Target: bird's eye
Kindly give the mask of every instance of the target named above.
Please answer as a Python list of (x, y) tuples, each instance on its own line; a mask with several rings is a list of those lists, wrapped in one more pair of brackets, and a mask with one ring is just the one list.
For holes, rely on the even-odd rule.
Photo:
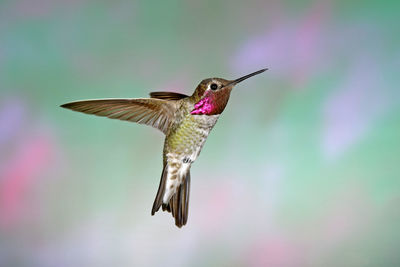
[(214, 83), (213, 82), (210, 86), (211, 90), (216, 90), (218, 87), (218, 85)]

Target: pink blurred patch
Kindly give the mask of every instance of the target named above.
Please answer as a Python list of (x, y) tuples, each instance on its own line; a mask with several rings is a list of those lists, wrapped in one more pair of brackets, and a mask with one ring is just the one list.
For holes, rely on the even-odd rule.
[(14, 13), (14, 16), (19, 17), (23, 17), (24, 19), (35, 18), (41, 18), (51, 13), (56, 5), (57, 5), (56, 1), (48, 0), (40, 0), (33, 2), (34, 1), (24, 0), (19, 0), (21, 1), (16, 1), (8, 8), (8, 12), (12, 14)]
[(297, 84), (301, 84), (305, 83), (310, 75), (310, 70), (315, 68), (316, 63), (324, 58), (321, 47), (320, 39), (323, 37), (323, 27), (329, 17), (328, 10), (330, 10), (326, 2), (320, 2), (312, 7), (309, 13), (301, 23), (299, 28), (295, 34), (294, 39), (296, 47), (293, 48), (294, 52), (293, 58), (296, 59), (294, 63), (296, 68), (294, 72), (294, 82)]
[(211, 185), (213, 186), (207, 189), (207, 197), (204, 197), (202, 203), (202, 210), (207, 212), (201, 218), (205, 228), (209, 234), (218, 233), (224, 226), (227, 221), (229, 216), (231, 216), (230, 212), (233, 208), (233, 204), (231, 201), (233, 198), (232, 185), (228, 182), (221, 181), (218, 185)]
[(167, 91), (176, 92), (184, 94), (186, 94), (190, 93), (190, 91), (182, 89), (187, 87), (187, 83), (188, 84), (194, 83), (186, 78), (190, 75), (188, 74), (184, 74), (184, 75), (173, 78), (170, 80), (166, 82), (164, 81), (156, 88), (152, 91)]
[(48, 138), (42, 137), (38, 137), (28, 141), (24, 144), (20, 146), (21, 150), (17, 152), (14, 158), (10, 160), (5, 169), (0, 175), (0, 225), (5, 227), (10, 225), (20, 218), (21, 215), (24, 211), (26, 202), (25, 195), (33, 184), (39, 179), (41, 173), (51, 160), (52, 154), (52, 143)]
[(301, 253), (297, 247), (282, 236), (276, 236), (272, 237), (268, 237), (264, 239), (259, 241), (251, 247), (246, 264), (248, 266), (275, 266), (273, 267), (282, 266), (301, 266)]
[(54, 13), (54, 10), (58, 8), (60, 9), (64, 9), (69, 6), (76, 8), (78, 8), (77, 5), (81, 5), (83, 2), (76, 0), (62, 1), (58, 0), (38, 0), (34, 1), (26, 0), (18, 0), (20, 1), (15, 1), (8, 7), (7, 14), (11, 15), (15, 18), (19, 18), (23, 17), (25, 19), (38, 18), (42, 18)]
[(296, 22), (291, 18), (283, 19), (273, 22), (273, 27), (265, 34), (256, 37), (245, 44), (235, 58), (233, 64), (236, 71), (243, 72), (263, 67), (268, 67), (277, 74), (284, 73), (287, 79), (288, 74), (292, 76), (292, 82), (298, 85), (307, 81), (311, 74), (311, 71), (322, 65), (326, 60), (322, 42), (327, 21), (331, 12), (331, 7), (326, 3), (320, 2), (311, 8), (308, 15), (304, 16), (303, 20)]
[[(329, 211), (323, 219), (318, 222), (320, 229), (315, 228), (315, 232), (322, 238), (324, 244), (333, 246), (350, 240), (366, 227), (370, 222), (371, 214), (373, 214), (375, 208), (371, 201), (371, 200), (362, 184), (357, 183), (346, 185), (349, 187), (340, 192), (332, 198), (331, 203), (327, 203), (326, 210)], [(321, 234), (317, 232), (321, 230)]]

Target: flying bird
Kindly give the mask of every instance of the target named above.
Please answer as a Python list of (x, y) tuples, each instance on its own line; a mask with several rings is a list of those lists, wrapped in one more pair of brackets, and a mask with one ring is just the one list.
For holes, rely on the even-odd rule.
[(165, 135), (163, 154), (163, 168), (158, 189), (151, 212), (153, 216), (161, 207), (163, 211), (171, 212), (176, 224), (179, 228), (186, 224), (188, 219), (190, 180), (190, 169), (192, 164), (198, 156), (208, 136), (227, 104), (233, 87), (244, 80), (267, 70), (262, 69), (234, 80), (228, 80), (220, 78), (210, 78), (202, 80), (191, 96), (173, 92), (150, 92), (150, 98), (116, 99), (102, 99), (78, 101), (64, 104), (61, 107), (89, 114), (149, 125), (162, 131)]

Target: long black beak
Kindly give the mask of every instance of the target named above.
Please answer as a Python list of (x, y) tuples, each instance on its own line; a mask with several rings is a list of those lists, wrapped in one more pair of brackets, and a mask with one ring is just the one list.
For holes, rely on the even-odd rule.
[(236, 85), (236, 84), (245, 80), (251, 77), (264, 72), (269, 69), (267, 68), (265, 68), (247, 75), (244, 76), (234, 80), (227, 85)]

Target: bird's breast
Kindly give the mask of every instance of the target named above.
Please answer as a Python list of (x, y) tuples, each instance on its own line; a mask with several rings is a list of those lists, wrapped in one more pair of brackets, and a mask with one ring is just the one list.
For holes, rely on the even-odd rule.
[(183, 161), (186, 157), (186, 159), (193, 162), (197, 157), (207, 138), (209, 133), (217, 121), (219, 116), (220, 115), (195, 115), (187, 114), (182, 120), (182, 121), (176, 124), (174, 129), (167, 135), (165, 143), (164, 152), (167, 153), (172, 153), (176, 154), (181, 155)]

